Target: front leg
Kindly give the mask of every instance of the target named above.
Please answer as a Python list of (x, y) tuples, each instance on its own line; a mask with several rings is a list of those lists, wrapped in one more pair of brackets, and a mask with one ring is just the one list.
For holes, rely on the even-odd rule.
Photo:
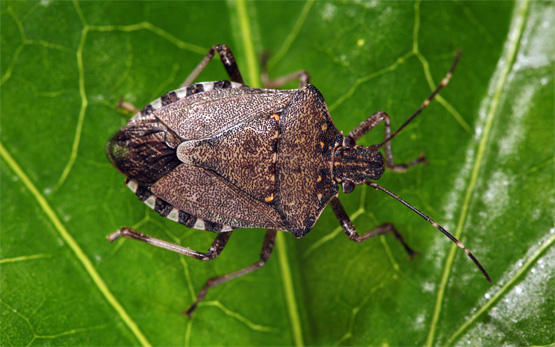
[[(384, 121), (385, 135), (385, 139), (389, 138), (391, 134), (390, 121), (390, 116), (382, 111), (378, 111), (365, 120), (349, 133), (348, 136), (352, 138), (356, 142), (358, 139), (371, 130), (380, 123)], [(385, 145), (385, 156), (387, 168), (393, 171), (400, 172), (405, 172), (409, 167), (423, 163), (428, 163), (423, 153), (420, 156), (409, 163), (397, 164), (394, 163), (392, 151), (391, 141), (388, 141)]]
[(361, 235), (358, 234), (354, 226), (338, 198), (332, 198), (331, 203), (332, 209), (345, 232), (350, 240), (360, 243), (370, 238), (389, 233), (392, 233), (400, 243), (401, 243), (411, 259), (418, 254), (406, 243), (403, 236), (395, 229), (394, 225), (389, 223), (381, 225)]
[(448, 83), (457, 65), (461, 55), (459, 50), (456, 55), (453, 63), (449, 71), (441, 82), (432, 93), (412, 115), (392, 134), (390, 131), (390, 122), (389, 117), (386, 113), (379, 111), (374, 114), (364, 121), (352, 131), (348, 134), (355, 141), (382, 121), (385, 121), (385, 141), (379, 145), (374, 146), (376, 149), (385, 146), (386, 158), (386, 166), (393, 171), (405, 171), (411, 166), (422, 163), (426, 163), (426, 160), (423, 154), (411, 162), (406, 164), (394, 164), (391, 146), (391, 141), (395, 136), (427, 107), (435, 97)]

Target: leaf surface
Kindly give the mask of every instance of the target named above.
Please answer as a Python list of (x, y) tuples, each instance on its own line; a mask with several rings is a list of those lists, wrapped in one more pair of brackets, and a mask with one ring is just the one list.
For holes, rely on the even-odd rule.
[[(1, 2), (1, 228), (0, 283), (1, 345), (529, 345), (553, 344), (555, 241), (554, 213), (554, 48), (555, 8), (552, 2), (243, 2)], [(383, 193), (362, 187), (340, 198), (360, 233), (391, 221), (420, 255), (411, 261), (391, 234), (357, 244), (347, 239), (330, 209), (326, 209), (310, 234), (299, 240), (280, 232), (274, 255), (264, 269), (211, 290), (191, 321), (182, 315), (208, 278), (236, 270), (257, 261), (263, 237), (263, 230), (236, 230), (222, 255), (216, 261), (202, 262), (130, 240), (108, 243), (104, 236), (123, 225), (201, 251), (207, 250), (215, 235), (186, 228), (158, 215), (135, 198), (103, 154), (106, 141), (130, 116), (114, 109), (121, 97), (141, 107), (180, 84), (213, 44), (227, 43), (232, 49), (247, 84), (260, 87), (258, 57), (262, 51), (270, 51), (269, 72), (274, 78), (305, 68), (326, 100), (337, 128), (346, 133), (378, 109), (391, 115), (392, 130), (400, 126), (442, 80), (458, 48), (464, 55), (451, 81), (436, 100), (392, 142), (395, 162), (408, 162), (424, 152), (430, 163), (402, 173), (386, 172), (379, 183), (430, 216), (465, 243), (487, 269), (494, 282), (490, 285), (463, 252), (418, 216)], [(221, 64), (215, 60), (199, 77), (206, 81), (227, 79)], [(382, 124), (358, 142), (367, 146), (384, 140)]]

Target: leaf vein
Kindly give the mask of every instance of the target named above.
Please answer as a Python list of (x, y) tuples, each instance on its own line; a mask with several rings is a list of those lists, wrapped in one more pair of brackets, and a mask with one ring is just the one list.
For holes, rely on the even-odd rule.
[(217, 307), (227, 315), (234, 318), (243, 323), (249, 328), (254, 331), (263, 332), (277, 332), (278, 329), (254, 323), (245, 317), (238, 313), (231, 310), (224, 306), (221, 302), (217, 301), (204, 301), (199, 305), (206, 306), (210, 306)]
[[(459, 218), (454, 236), (459, 239), (461, 238), (462, 230), (467, 217), (471, 198), (476, 187), (481, 166), (484, 160), (485, 149), (488, 141), (494, 118), (496, 117), (498, 105), (505, 83), (513, 64), (520, 43), (520, 39), (523, 31), (528, 8), (529, 4), (529, 0), (518, 3), (514, 13), (505, 48), (497, 67), (499, 73), (495, 72), (492, 80), (494, 93), (487, 110), (486, 116), (484, 120), (483, 134), (479, 142), (475, 159), (473, 164), (471, 178), (464, 197), (461, 214)], [(439, 289), (437, 295), (432, 321), (426, 342), (426, 346), (431, 346), (435, 337), (435, 332), (441, 311), (443, 299), (456, 252), (458, 247), (454, 244), (452, 244), (446, 262)]]
[(293, 28), (282, 45), (274, 56), (270, 58), (268, 63), (268, 67), (272, 67), (286, 55), (291, 45), (298, 35), (305, 22), (309, 12), (315, 0), (308, 0), (305, 4)]
[(86, 25), (82, 30), (80, 42), (76, 54), (78, 70), (79, 80), (78, 84), (80, 97), (81, 97), (81, 104), (76, 127), (74, 139), (69, 159), (58, 181), (53, 190), (54, 192), (61, 187), (67, 178), (76, 160), (81, 138), (83, 127), (86, 110), (88, 105), (88, 101), (85, 90), (84, 77), (83, 52), (88, 31), (88, 27)]
[(453, 345), (454, 340), (457, 338), (471, 325), (488, 309), (495, 303), (505, 294), (506, 294), (516, 281), (526, 273), (530, 269), (532, 265), (536, 263), (542, 254), (555, 243), (555, 234), (552, 234), (529, 258), (520, 268), (483, 306), (467, 320), (460, 327), (448, 340), (446, 344), (447, 346)]
[(101, 293), (118, 314), (126, 325), (136, 337), (143, 346), (149, 346), (151, 345), (147, 339), (140, 330), (137, 325), (127, 313), (123, 307), (117, 300), (93, 265), (91, 261), (62, 223), (44, 196), (39, 191), (22, 169), (13, 158), (0, 141), (0, 156), (21, 180), (34, 198), (60, 235), (89, 275)]
[(0, 259), (0, 264), (12, 263), (17, 262), (26, 261), (44, 258), (48, 257), (52, 257), (51, 256), (50, 254), (37, 254), (33, 255), (28, 255), (15, 257), (9, 258)]

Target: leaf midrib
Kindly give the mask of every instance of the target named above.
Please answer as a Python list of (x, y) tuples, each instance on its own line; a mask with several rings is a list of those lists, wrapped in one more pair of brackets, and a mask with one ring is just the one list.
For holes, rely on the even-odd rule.
[[(276, 239), (276, 251), (279, 263), (280, 275), (281, 275), (288, 314), (290, 321), (290, 327), (294, 345), (297, 346), (304, 346), (303, 332), (299, 311), (299, 306), (295, 294), (289, 260), (287, 253), (287, 246), (282, 233), (278, 232)], [(256, 88), (261, 88), (259, 75), (258, 58), (255, 52), (254, 44), (251, 31), (253, 27), (250, 24), (246, 8), (245, 0), (238, 0), (235, 5), (238, 11), (234, 12), (230, 12), (230, 15), (237, 14), (236, 22), (240, 24), (238, 28), (232, 27), (232, 30), (239, 30), (237, 37), (241, 38), (247, 64), (247, 74), (246, 79), (248, 84)], [(305, 8), (295, 27), (297, 34), (300, 26), (299, 22), (303, 22), (310, 7), (305, 6)], [(285, 43), (289, 45), (294, 39), (291, 35)], [(287, 49), (284, 45), (280, 51)]]

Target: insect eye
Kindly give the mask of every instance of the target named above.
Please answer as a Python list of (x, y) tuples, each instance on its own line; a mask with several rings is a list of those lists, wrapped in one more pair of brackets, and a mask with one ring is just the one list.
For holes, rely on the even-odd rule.
[(343, 139), (343, 146), (349, 148), (350, 148), (354, 147), (356, 143), (354, 139), (350, 136), (345, 136)]
[(347, 194), (351, 193), (354, 189), (355, 188), (355, 184), (351, 181), (344, 181), (342, 184), (343, 192)]

